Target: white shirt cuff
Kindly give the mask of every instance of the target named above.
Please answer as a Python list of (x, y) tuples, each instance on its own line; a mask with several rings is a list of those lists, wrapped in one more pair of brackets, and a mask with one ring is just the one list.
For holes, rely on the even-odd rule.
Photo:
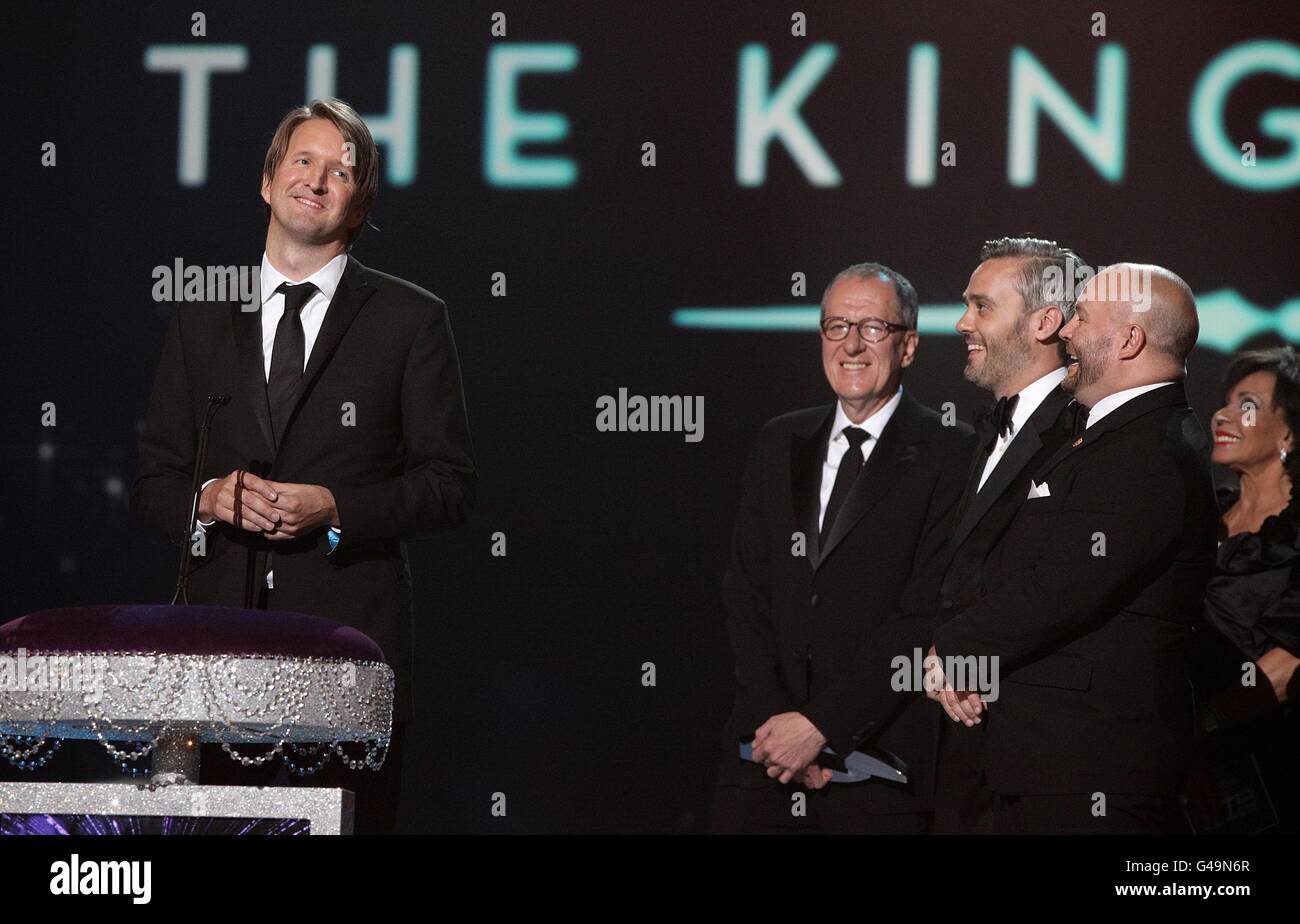
[[(208, 521), (204, 521), (199, 518), (196, 522), (198, 527), (203, 531), (206, 532), (206, 528), (215, 524), (216, 520)], [(208, 485), (220, 479), (213, 478), (204, 482), (200, 489), (199, 495), (201, 495)]]

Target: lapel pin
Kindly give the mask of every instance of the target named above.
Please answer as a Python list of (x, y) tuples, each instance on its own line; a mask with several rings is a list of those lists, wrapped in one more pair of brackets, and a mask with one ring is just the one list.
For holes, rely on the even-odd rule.
[(1077, 447), (1083, 442), (1083, 437), (1077, 437), (1071, 445), (1071, 449)]

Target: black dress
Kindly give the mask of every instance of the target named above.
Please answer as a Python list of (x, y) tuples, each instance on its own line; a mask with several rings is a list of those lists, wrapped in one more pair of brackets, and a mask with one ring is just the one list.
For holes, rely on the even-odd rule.
[[(1289, 702), (1280, 708), (1262, 671), (1257, 671), (1253, 688), (1243, 683), (1247, 662), (1257, 661), (1266, 651), (1279, 646), (1300, 657), (1300, 491), (1294, 491), (1288, 508), (1265, 520), (1257, 533), (1242, 533), (1223, 539), (1218, 549), (1216, 571), (1206, 590), (1202, 624), (1198, 628), (1197, 696), (1203, 736), (1201, 760), (1189, 784), (1188, 815), (1195, 830), (1207, 833), (1300, 833), (1300, 705), (1294, 679)], [(1220, 491), (1220, 509), (1227, 511), (1237, 499), (1236, 490)]]

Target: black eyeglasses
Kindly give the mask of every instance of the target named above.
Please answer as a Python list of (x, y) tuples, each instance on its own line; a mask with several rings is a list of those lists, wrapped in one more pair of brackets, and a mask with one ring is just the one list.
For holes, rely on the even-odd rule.
[(912, 330), (904, 325), (894, 324), (878, 318), (869, 317), (856, 322), (843, 317), (827, 317), (820, 323), (821, 331), (828, 340), (839, 341), (846, 339), (851, 329), (857, 327), (860, 337), (869, 342), (882, 342), (893, 332)]

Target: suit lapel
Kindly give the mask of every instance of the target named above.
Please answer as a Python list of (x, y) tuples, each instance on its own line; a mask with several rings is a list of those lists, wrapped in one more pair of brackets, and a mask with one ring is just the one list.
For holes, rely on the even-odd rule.
[[(959, 522), (965, 519), (966, 513), (972, 505), (978, 490), (979, 482), (982, 472), (991, 452), (992, 440), (997, 439), (995, 434), (990, 442), (980, 438), (969, 468), (965, 484), (958, 508), (958, 518)], [(980, 432), (977, 428), (977, 437)]]
[[(1021, 474), (1023, 469), (1043, 445), (1042, 433), (1053, 426), (1070, 400), (1070, 395), (1058, 387), (1049, 393), (1025, 422), (1021, 432), (1013, 439), (1005, 454), (998, 461), (982, 489), (978, 487), (979, 474), (975, 474), (970, 487), (975, 493), (968, 504), (951, 539), (952, 548), (958, 548), (996, 501)], [(982, 452), (977, 458), (984, 459)]]
[[(327, 310), (304, 371), (293, 409), (285, 426), (285, 435), (289, 432), (300, 408), (310, 393), (314, 383), (328, 364), (360, 310), (376, 289), (369, 280), (369, 271), (349, 255), (342, 277)], [(269, 424), (269, 409), (267, 415)]]
[(266, 388), (265, 364), (262, 337), (262, 310), (244, 311), (240, 304), (232, 304), (231, 309), (232, 327), (238, 359), (240, 388), (255, 418), (265, 453), (265, 459), (273, 457), (275, 445)]
[[(286, 427), (287, 433), (302, 403), (310, 392), (312, 385), (327, 365), (358, 313), (375, 289), (369, 279), (370, 271), (349, 255), (338, 286), (326, 312), (322, 326), (313, 345), (294, 407)], [(278, 448), (274, 438), (266, 387), (265, 359), (263, 351), (262, 311), (244, 312), (238, 303), (231, 306), (234, 338), (239, 359), (241, 388), (252, 410), (268, 458), (273, 458)]]
[(881, 498), (889, 494), (890, 487), (897, 482), (917, 455), (911, 424), (917, 413), (915, 401), (904, 392), (901, 402), (881, 434), (879, 441), (860, 471), (832, 526), (824, 547), (819, 550), (819, 558), (815, 567), (819, 568), (840, 543), (865, 515), (873, 509)]
[(1042, 466), (1034, 477), (1035, 482), (1042, 483), (1053, 469), (1076, 450), (1093, 443), (1150, 411), (1164, 407), (1187, 404), (1184, 386), (1181, 381), (1153, 389), (1134, 398), (1112, 411), (1096, 424), (1087, 428), (1081, 435), (1064, 441), (1053, 456)]
[(376, 289), (369, 280), (369, 271), (349, 255), (340, 283), (330, 304), (306, 366), (295, 410), (310, 391), (311, 386), (329, 361), (360, 310)]
[(791, 486), (796, 520), (805, 537), (807, 557), (815, 571), (820, 561), (818, 520), (822, 471), (831, 425), (834, 419), (835, 409), (833, 405), (818, 427), (809, 434), (793, 434), (791, 450)]

